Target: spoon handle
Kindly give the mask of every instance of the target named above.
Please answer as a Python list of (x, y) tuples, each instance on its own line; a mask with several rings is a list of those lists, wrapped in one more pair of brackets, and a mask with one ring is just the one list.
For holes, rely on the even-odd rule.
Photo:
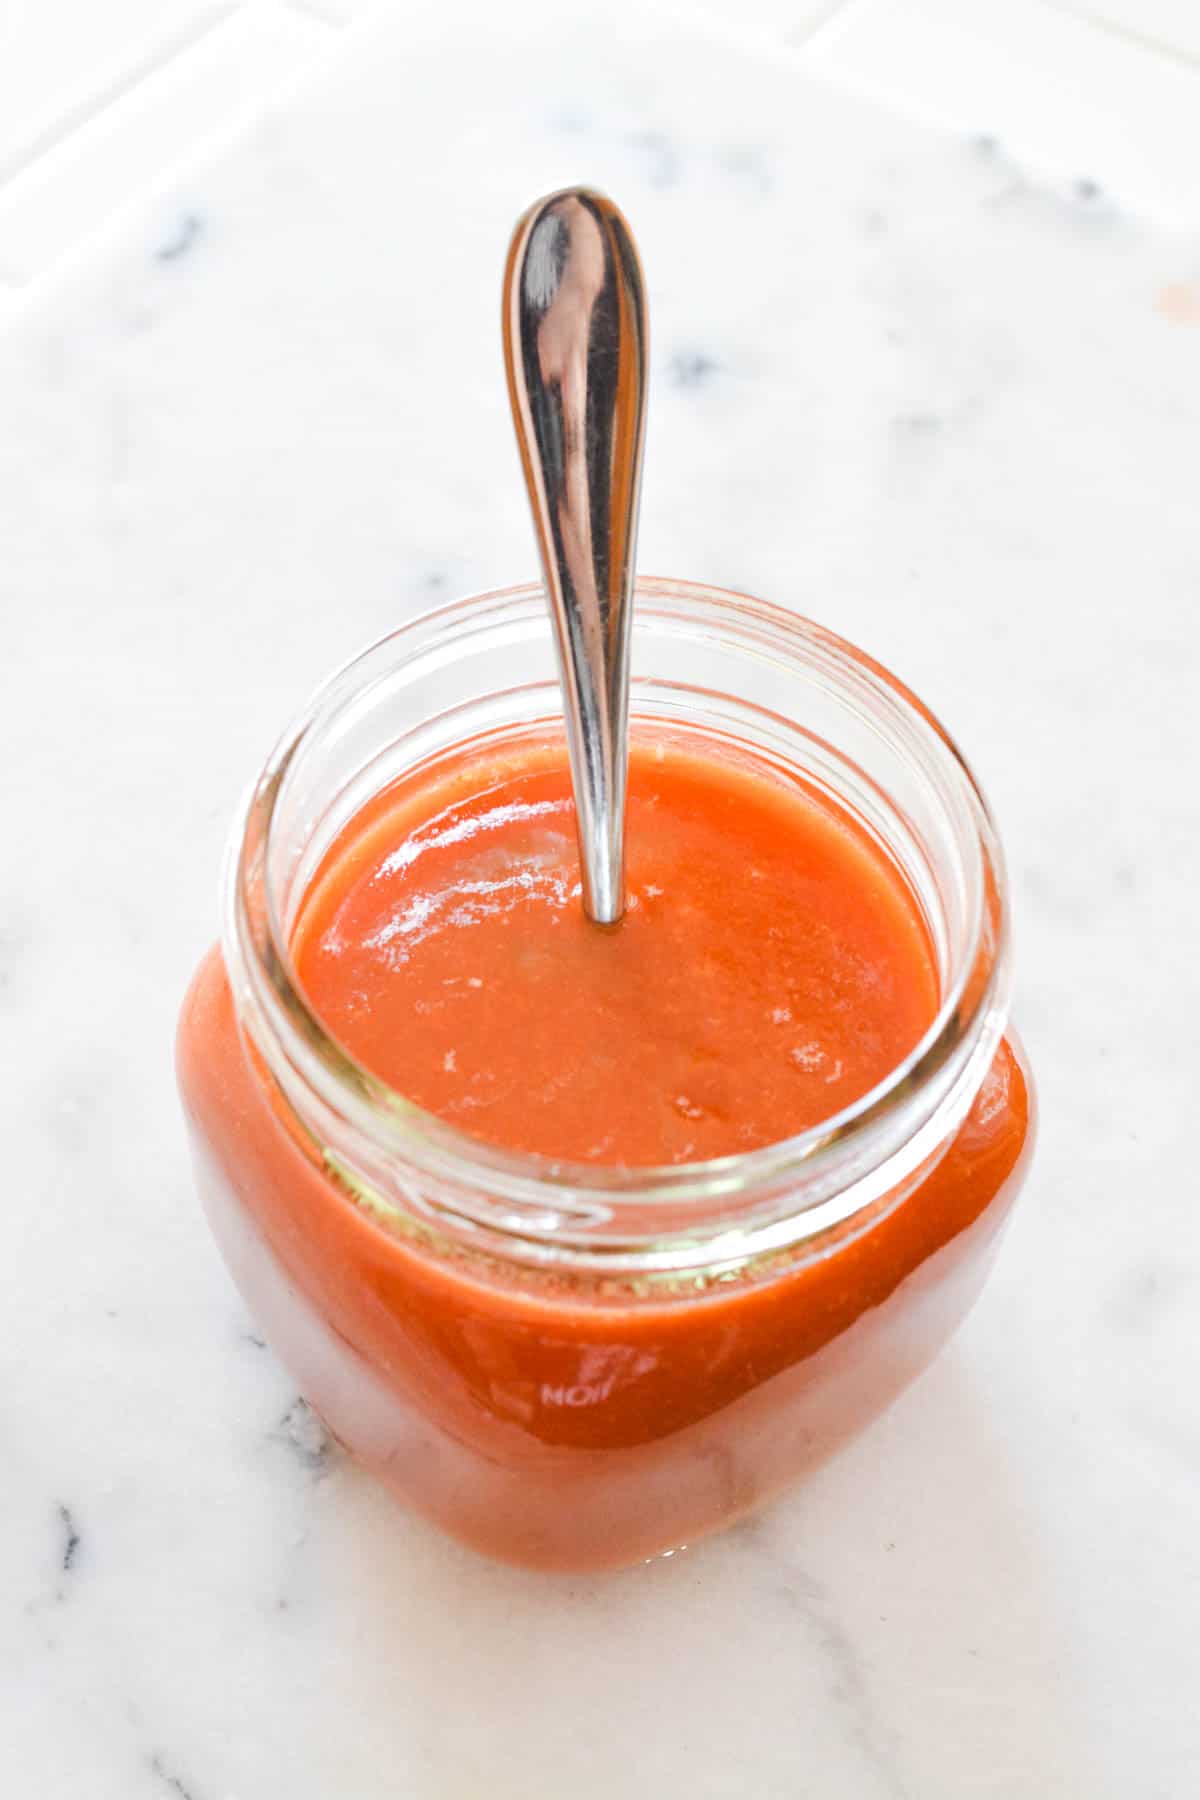
[(598, 924), (614, 924), (622, 915), (630, 634), (645, 414), (647, 346), (644, 286), (639, 257), (626, 220), (609, 199), (587, 188), (571, 188), (538, 201), (518, 223), (510, 247), (504, 281), (504, 346), (510, 398), (556, 634), (575, 804), (585, 912)]

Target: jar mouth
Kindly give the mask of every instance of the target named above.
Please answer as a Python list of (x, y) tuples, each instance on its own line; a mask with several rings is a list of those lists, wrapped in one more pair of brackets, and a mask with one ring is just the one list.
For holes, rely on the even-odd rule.
[(706, 1259), (727, 1229), (742, 1243), (751, 1227), (758, 1250), (816, 1234), (900, 1192), (906, 1177), (925, 1167), (966, 1112), (995, 1053), (1007, 1019), (1008, 912), (1001, 850), (982, 791), (953, 740), (927, 707), (896, 677), (846, 640), (781, 605), (698, 584), (647, 576), (638, 581), (633, 628), (688, 629), (711, 643), (736, 641), (741, 653), (783, 667), (798, 660), (895, 743), (940, 807), (963, 916), (946, 955), (939, 1009), (917, 1045), (871, 1089), (836, 1114), (786, 1139), (705, 1162), (639, 1166), (578, 1163), (490, 1145), (423, 1109), (368, 1070), (326, 1029), (294, 973), (281, 888), (305, 866), (297, 848), (279, 844), (281, 804), (314, 733), (339, 733), (348, 740), (380, 682), (411, 686), (450, 665), (474, 633), (529, 632), (540, 607), (548, 645), (551, 631), (540, 584), (526, 584), (454, 601), (421, 613), (354, 658), (322, 686), (278, 742), (237, 816), (226, 865), (223, 950), (240, 1017), (267, 1069), (333, 1170), (380, 1216), (401, 1210), (379, 1198), (383, 1186), (399, 1191), (415, 1209), (548, 1255), (555, 1249), (660, 1252), (675, 1265), (682, 1244), (703, 1245)]

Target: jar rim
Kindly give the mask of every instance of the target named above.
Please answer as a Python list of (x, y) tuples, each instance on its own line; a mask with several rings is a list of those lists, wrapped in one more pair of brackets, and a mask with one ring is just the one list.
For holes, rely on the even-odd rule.
[(505, 1238), (565, 1247), (630, 1245), (619, 1224), (630, 1203), (671, 1213), (702, 1207), (709, 1247), (725, 1221), (721, 1204), (738, 1194), (786, 1195), (787, 1241), (816, 1234), (895, 1187), (895, 1153), (907, 1143), (913, 1168), (947, 1135), (947, 1118), (965, 1116), (1007, 1021), (1008, 911), (1002, 854), (986, 799), (954, 740), (927, 706), (892, 673), (849, 641), (791, 609), (729, 590), (670, 578), (639, 577), (635, 617), (702, 613), (734, 633), (754, 630), (776, 645), (820, 656), (829, 668), (888, 706), (964, 810), (976, 842), (975, 893), (965, 949), (929, 1026), (913, 1049), (870, 1090), (829, 1118), (777, 1142), (703, 1162), (637, 1166), (580, 1163), (490, 1145), (422, 1108), (368, 1070), (322, 1024), (296, 977), (278, 909), (267, 889), (264, 865), (280, 791), (294, 759), (329, 708), (361, 690), (373, 658), (441, 632), (452, 634), (471, 615), (523, 614), (544, 594), (540, 583), (524, 583), (451, 601), (423, 611), (357, 654), (322, 684), (280, 738), (238, 811), (225, 865), (223, 949), (234, 993), (256, 1046), (286, 1093), (309, 1089), (384, 1156), (429, 1180), (445, 1211), (463, 1222), (456, 1194), (484, 1189), (495, 1212), (485, 1221)]

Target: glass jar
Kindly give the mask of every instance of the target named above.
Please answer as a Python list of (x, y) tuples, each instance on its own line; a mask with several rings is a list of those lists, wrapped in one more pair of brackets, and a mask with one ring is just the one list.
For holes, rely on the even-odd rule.
[(783, 774), (798, 772), (852, 811), (896, 859), (924, 915), (938, 968), (941, 1007), (921, 1042), (877, 1087), (839, 1114), (787, 1141), (708, 1163), (637, 1170), (565, 1164), (484, 1145), (386, 1088), (324, 1031), (294, 980), (288, 937), (306, 886), (343, 827), (377, 791), (465, 745), (552, 726), (560, 710), (553, 642), (539, 586), (462, 600), (415, 619), (352, 662), (319, 693), (269, 758), (236, 827), (226, 878), (223, 944), (202, 963), (183, 1006), (178, 1057), (200, 1188), (219, 1246), (268, 1339), (335, 1436), (411, 1505), (481, 1551), (524, 1564), (565, 1569), (621, 1565), (694, 1540), (761, 1504), (880, 1411), (928, 1362), (976, 1298), (1028, 1161), (1033, 1116), (1029, 1078), (1008, 1026), (1008, 919), (1001, 851), (982, 796), (951, 740), (915, 696), (866, 655), (809, 621), (757, 600), (674, 581), (640, 581), (633, 627), (631, 729), (693, 733)]

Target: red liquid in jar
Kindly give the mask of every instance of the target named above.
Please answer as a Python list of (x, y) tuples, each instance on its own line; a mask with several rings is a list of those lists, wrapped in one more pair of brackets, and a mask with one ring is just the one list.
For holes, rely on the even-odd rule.
[[(762, 1502), (871, 1418), (924, 1367), (974, 1300), (1023, 1172), (1030, 1141), (1030, 1090), (1012, 1042), (1003, 1043), (967, 1117), (921, 1181), (881, 1218), (728, 1284), (621, 1285), (533, 1274), (391, 1230), (336, 1178), (241, 1036), (219, 954), (197, 973), (180, 1023), (180, 1075), (211, 1221), (228, 1261), (273, 1344), (339, 1437), (408, 1503), (487, 1553), (535, 1566), (583, 1568), (623, 1564), (710, 1532)], [(466, 1131), (512, 1148), (632, 1165), (714, 1157), (792, 1134), (862, 1095), (914, 1046), (938, 1005), (929, 936), (905, 881), (867, 831), (819, 793), (683, 738), (637, 745), (631, 764), (627, 918), (611, 933), (585, 924), (579, 910), (569, 784), (561, 748), (538, 742), (465, 752), (379, 796), (343, 830), (303, 899), (292, 938), (297, 975), (327, 1027), (371, 1070)]]
[(433, 780), (406, 781), (376, 799), (342, 834), (305, 899), (292, 940), (297, 976), (324, 1024), (367, 1068), (423, 1107), (491, 1143), (553, 1157), (632, 1165), (708, 1160), (779, 1141), (831, 1116), (875, 1086), (916, 1044), (937, 1010), (937, 981), (928, 937), (910, 892), (891, 859), (843, 809), (794, 780), (765, 778), (742, 762), (664, 739), (634, 744), (628, 772), (626, 914), (611, 930), (592, 926), (581, 911), (570, 782), (561, 747), (535, 743), (486, 760), (468, 755)]

